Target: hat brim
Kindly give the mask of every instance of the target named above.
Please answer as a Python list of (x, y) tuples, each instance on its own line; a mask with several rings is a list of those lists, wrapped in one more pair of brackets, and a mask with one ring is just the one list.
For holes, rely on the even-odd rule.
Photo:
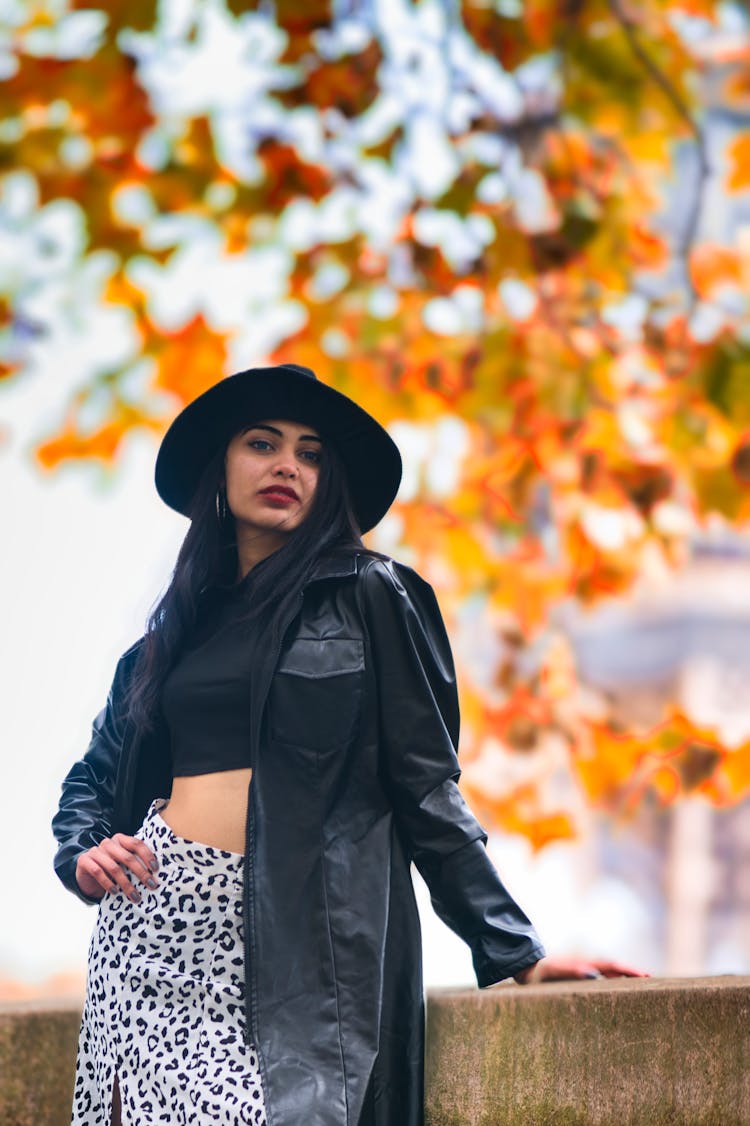
[(250, 369), (225, 378), (187, 405), (171, 424), (163, 438), (156, 460), (155, 482), (158, 493), (167, 505), (188, 517), (200, 478), (208, 462), (242, 427), (252, 421), (273, 418), (308, 423), (336, 447), (344, 463), (355, 512), (362, 533), (377, 525), (394, 500), (401, 480), (402, 466), (399, 450), (385, 429), (367, 412), (347, 396), (294, 366), (281, 366)]

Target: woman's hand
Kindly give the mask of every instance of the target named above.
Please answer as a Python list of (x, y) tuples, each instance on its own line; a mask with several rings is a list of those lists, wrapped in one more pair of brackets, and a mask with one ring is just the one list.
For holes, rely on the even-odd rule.
[(128, 871), (149, 887), (155, 888), (157, 883), (152, 874), (159, 867), (156, 858), (144, 841), (138, 838), (118, 833), (110, 838), (105, 838), (96, 846), (82, 853), (77, 860), (75, 874), (76, 882), (83, 893), (92, 898), (102, 899), (106, 892), (121, 889), (133, 902), (140, 903), (141, 895), (127, 874)]
[(650, 977), (649, 972), (615, 961), (561, 957), (544, 957), (532, 966), (528, 967), (516, 974), (514, 980), (520, 984), (534, 984), (546, 981), (579, 980), (620, 977)]

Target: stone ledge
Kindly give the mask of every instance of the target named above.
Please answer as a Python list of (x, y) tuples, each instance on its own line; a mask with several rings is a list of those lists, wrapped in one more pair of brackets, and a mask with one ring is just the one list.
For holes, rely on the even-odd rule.
[[(430, 990), (427, 997), (426, 1126), (690, 1126), (750, 1126), (750, 977), (597, 981), (529, 986), (502, 985), (486, 990)], [(5, 1126), (69, 1126), (74, 1066), (82, 1002), (63, 998), (0, 1003), (0, 1122)]]
[(0, 1122), (5, 1126), (69, 1126), (70, 1120), (75, 1062), (82, 1007), (81, 1000), (52, 998), (44, 1000), (17, 1001), (0, 1003)]
[(426, 1075), (426, 1126), (678, 1126), (747, 1126), (750, 1122), (750, 977), (719, 977), (698, 979), (619, 979), (611, 981), (565, 982), (536, 986), (502, 985), (485, 990), (431, 990), (428, 996)]

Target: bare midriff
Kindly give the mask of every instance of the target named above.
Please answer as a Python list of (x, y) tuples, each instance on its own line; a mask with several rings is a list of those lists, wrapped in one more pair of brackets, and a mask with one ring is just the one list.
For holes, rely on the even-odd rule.
[(174, 777), (169, 803), (160, 810), (160, 815), (177, 836), (236, 853), (244, 854), (249, 785), (252, 774), (250, 767), (197, 775)]

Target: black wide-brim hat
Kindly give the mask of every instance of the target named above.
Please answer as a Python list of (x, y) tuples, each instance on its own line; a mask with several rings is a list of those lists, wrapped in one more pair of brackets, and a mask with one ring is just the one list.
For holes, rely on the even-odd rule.
[(362, 533), (374, 527), (384, 515), (395, 498), (401, 480), (402, 464), (399, 450), (387, 431), (367, 412), (347, 396), (318, 380), (312, 369), (292, 364), (249, 369), (224, 378), (186, 406), (174, 420), (162, 440), (155, 465), (155, 485), (163, 502), (187, 517), (202, 473), (211, 459), (237, 432), (254, 421), (275, 418), (310, 424), (337, 449), (345, 468), (354, 509)]

